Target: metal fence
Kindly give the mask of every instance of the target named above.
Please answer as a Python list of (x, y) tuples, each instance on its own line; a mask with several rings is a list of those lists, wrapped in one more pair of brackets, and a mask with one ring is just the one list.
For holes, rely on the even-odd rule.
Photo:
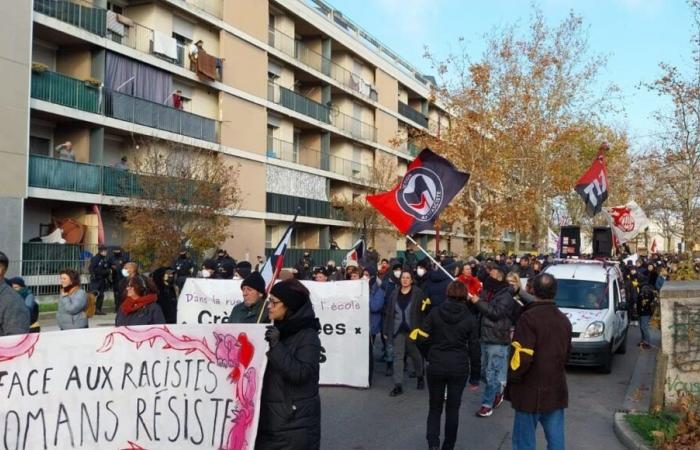
[(341, 175), (353, 178), (362, 179), (366, 179), (370, 177), (372, 172), (372, 166), (367, 165), (351, 160), (340, 157), (311, 148), (275, 138), (268, 138), (268, 147), (267, 156), (273, 158), (296, 163), (322, 170), (329, 171)]
[(272, 193), (268, 192), (266, 195), (266, 211), (272, 213), (294, 215), (298, 207), (301, 207), (300, 215), (309, 217), (313, 217), (337, 220), (346, 220), (343, 210), (332, 206), (330, 202), (319, 200)]
[(418, 124), (426, 128), (428, 127), (428, 119), (420, 112), (414, 109), (409, 105), (399, 101), (398, 104), (398, 110), (400, 114)]
[(376, 127), (357, 118), (353, 117), (334, 109), (331, 114), (331, 124), (336, 127), (341, 129), (351, 134), (353, 138), (369, 140), (377, 142), (377, 131)]
[[(285, 253), (285, 267), (294, 267), (303, 257), (304, 252), (309, 252), (309, 256), (313, 262), (313, 266), (325, 266), (329, 260), (333, 260), (339, 266), (346, 257), (349, 250), (312, 249), (306, 249), (288, 248)], [(265, 255), (269, 258), (274, 252), (275, 248), (265, 248)]]
[(99, 114), (133, 123), (212, 142), (217, 142), (217, 121), (209, 118), (129, 95), (114, 91), (97, 87), (90, 83), (50, 71), (32, 71), (31, 96), (34, 98), (93, 113)]
[(327, 106), (308, 98), (301, 94), (297, 93), (290, 89), (283, 87), (269, 81), (268, 86), (268, 100), (320, 121), (330, 124), (330, 108)]
[(106, 10), (93, 7), (88, 3), (74, 1), (52, 0), (34, 0), (33, 7), (35, 11), (83, 29), (100, 36), (104, 37), (106, 33)]

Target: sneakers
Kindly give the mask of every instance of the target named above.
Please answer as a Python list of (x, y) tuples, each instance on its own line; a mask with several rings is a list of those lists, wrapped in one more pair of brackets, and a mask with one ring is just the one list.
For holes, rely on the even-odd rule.
[(424, 377), (418, 377), (417, 380), (417, 390), (424, 390), (425, 388), (425, 386)]
[(492, 415), (493, 413), (493, 409), (486, 406), (482, 406), (479, 411), (477, 411), (475, 415), (478, 417), (488, 417)]
[(395, 386), (389, 394), (390, 397), (395, 397), (403, 394), (402, 384), (396, 384)]
[(497, 394), (495, 397), (494, 401), (493, 408), (494, 409), (498, 408), (503, 402), (504, 398), (504, 395), (502, 394)]

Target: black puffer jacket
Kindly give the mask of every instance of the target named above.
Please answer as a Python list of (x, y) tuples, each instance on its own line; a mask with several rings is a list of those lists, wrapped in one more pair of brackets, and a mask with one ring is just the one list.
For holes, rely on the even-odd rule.
[(311, 303), (306, 303), (301, 309), (285, 320), (276, 322), (275, 326), (280, 330), (280, 341), (267, 352), (268, 363), (263, 382), (260, 417), (257, 440), (255, 450), (314, 450), (320, 448), (321, 418), (321, 409), (319, 393), (320, 343), (318, 332), (320, 325), (314, 313)]
[(428, 371), (433, 374), (468, 375), (470, 384), (478, 385), (480, 376), (480, 359), (479, 328), (477, 319), (466, 304), (449, 298), (431, 311), (425, 320), (421, 330), (425, 334), (417, 333), (411, 335), (417, 337), (417, 342), (421, 349), (427, 348)]
[(481, 313), (480, 338), (481, 342), (487, 344), (510, 345), (510, 330), (513, 323), (513, 315), (515, 302), (508, 283), (504, 281), (499, 282), (490, 277), (487, 277), (484, 284), (484, 288), (479, 296), (479, 300), (476, 304), (477, 309)]

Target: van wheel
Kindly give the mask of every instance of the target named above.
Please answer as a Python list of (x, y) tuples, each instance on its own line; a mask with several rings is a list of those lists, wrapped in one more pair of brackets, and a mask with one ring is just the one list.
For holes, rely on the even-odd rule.
[(599, 373), (606, 374), (610, 374), (612, 370), (613, 351), (612, 349), (613, 344), (611, 343), (603, 364), (598, 369)]
[(616, 354), (626, 354), (628, 336), (628, 332), (629, 331), (625, 330), (625, 334), (623, 339), (618, 348), (616, 351)]

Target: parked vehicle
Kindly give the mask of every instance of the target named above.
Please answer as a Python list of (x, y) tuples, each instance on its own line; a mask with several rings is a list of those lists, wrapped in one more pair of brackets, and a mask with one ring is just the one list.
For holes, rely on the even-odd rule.
[(616, 263), (597, 261), (571, 260), (563, 260), (549, 266), (545, 270), (557, 279), (558, 288), (555, 301), (562, 312), (568, 317), (572, 324), (572, 346), (568, 364), (582, 366), (595, 366), (603, 373), (611, 373), (614, 353), (625, 354), (629, 322), (622, 273)]

